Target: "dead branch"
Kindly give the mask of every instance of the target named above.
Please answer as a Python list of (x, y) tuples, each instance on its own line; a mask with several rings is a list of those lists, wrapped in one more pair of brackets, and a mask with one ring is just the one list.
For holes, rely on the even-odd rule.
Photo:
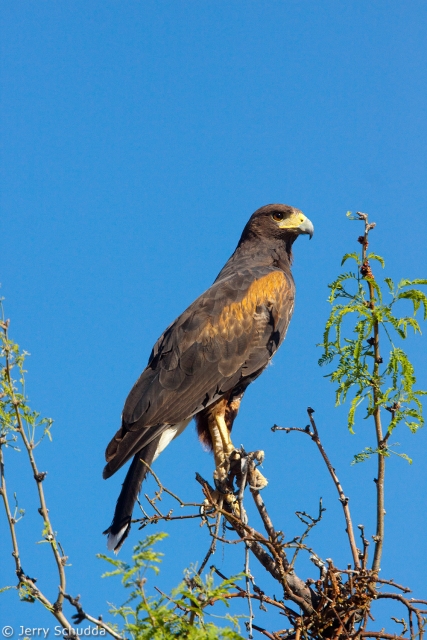
[(297, 431), (306, 434), (314, 441), (320, 452), (334, 483), (338, 493), (340, 502), (342, 506), (346, 523), (346, 531), (353, 559), (354, 569), (360, 569), (359, 551), (356, 544), (349, 505), (349, 499), (344, 492), (342, 486), (325, 450), (320, 439), (317, 427), (313, 417), (314, 410), (308, 406), (307, 411), (310, 420), (312, 431), (308, 425), (305, 429), (290, 427), (280, 427), (275, 424), (272, 428), (272, 432), (282, 430), (288, 433), (292, 431)]
[[(4, 433), (0, 433), (0, 491), (8, 523), (12, 547), (12, 553), (15, 563), (15, 570), (18, 580), (17, 588), (25, 591), (24, 599), (32, 602), (38, 601), (55, 617), (64, 630), (72, 629), (72, 625), (63, 612), (64, 599), (69, 600), (72, 605), (76, 607), (78, 612), (74, 618), (86, 619), (105, 631), (117, 640), (124, 640), (109, 625), (103, 622), (101, 618), (96, 619), (84, 612), (77, 599), (73, 599), (65, 593), (66, 579), (65, 569), (67, 558), (61, 545), (57, 538), (52, 526), (47, 506), (43, 483), (48, 473), (39, 471), (35, 460), (34, 451), (38, 443), (34, 443), (34, 430), (28, 434), (25, 428), (25, 402), (17, 396), (11, 372), (14, 365), (11, 361), (13, 354), (12, 348), (8, 336), (9, 322), (2, 319), (0, 323), (0, 328), (3, 334), (2, 339), (2, 354), (5, 360), (5, 366), (3, 372), (3, 382), (9, 402), (13, 410), (15, 424), (7, 427), (17, 433), (22, 441), (37, 488), (39, 503), (38, 511), (43, 518), (44, 526), (44, 537), (52, 550), (56, 565), (59, 579), (58, 594), (55, 601), (51, 602), (36, 585), (36, 579), (31, 577), (24, 572), (19, 549), (16, 525), (20, 518), (16, 517), (17, 508), (12, 515), (6, 482), (4, 454), (3, 449), (8, 443)], [(79, 640), (79, 636), (73, 634), (74, 640)], [(0, 308), (2, 312), (1, 300)]]
[(95, 618), (84, 611), (82, 606), (80, 603), (80, 597), (79, 595), (74, 598), (68, 594), (64, 593), (64, 599), (68, 600), (72, 606), (76, 608), (77, 613), (74, 615), (72, 617), (74, 624), (79, 624), (85, 620), (86, 620), (97, 626), (98, 628), (103, 629), (111, 636), (117, 640), (125, 640), (124, 636), (115, 632), (108, 624), (104, 623), (101, 616), (99, 618)]

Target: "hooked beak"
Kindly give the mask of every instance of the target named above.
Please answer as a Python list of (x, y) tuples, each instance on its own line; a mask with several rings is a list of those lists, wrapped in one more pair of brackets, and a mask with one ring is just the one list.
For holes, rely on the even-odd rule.
[(311, 221), (307, 218), (305, 218), (305, 220), (297, 227), (299, 231), (300, 234), (307, 234), (310, 236), (310, 240), (312, 238), (314, 231), (314, 227)]

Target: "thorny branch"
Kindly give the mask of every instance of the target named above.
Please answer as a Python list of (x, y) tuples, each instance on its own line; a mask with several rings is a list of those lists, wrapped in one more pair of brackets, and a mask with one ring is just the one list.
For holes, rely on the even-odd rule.
[[(140, 530), (151, 524), (156, 524), (160, 521), (168, 521), (190, 519), (201, 519), (206, 522), (206, 516), (210, 514), (205, 513), (205, 503), (185, 502), (177, 495), (163, 485), (157, 475), (148, 463), (141, 459), (141, 462), (147, 467), (149, 472), (153, 477), (159, 488), (151, 499), (146, 493), (144, 496), (154, 510), (154, 514), (150, 516), (146, 512), (139, 501), (138, 502), (140, 509), (143, 514), (143, 518), (132, 519), (132, 523), (138, 523)], [(177, 516), (173, 515), (174, 512), (172, 508), (164, 515), (158, 506), (158, 502), (162, 500), (163, 493), (169, 495), (178, 503), (180, 507), (196, 507), (200, 510), (196, 513)]]
[(63, 593), (64, 599), (68, 600), (72, 606), (76, 609), (77, 613), (72, 616), (74, 624), (79, 624), (85, 620), (92, 623), (101, 629), (103, 629), (111, 636), (117, 640), (124, 640), (123, 635), (117, 633), (107, 624), (103, 622), (102, 617), (96, 618), (86, 613), (80, 603), (80, 596), (77, 596), (74, 598), (68, 594)]
[(29, 439), (24, 428), (23, 418), (20, 409), (20, 401), (16, 398), (15, 390), (11, 375), (11, 362), (8, 335), (8, 323), (2, 321), (2, 328), (5, 340), (3, 345), (5, 360), (5, 377), (9, 387), (9, 394), (14, 410), (18, 433), (22, 440), (25, 449), (27, 453), (34, 478), (36, 482), (40, 505), (39, 512), (43, 519), (44, 523), (44, 532), (45, 538), (50, 544), (56, 563), (60, 582), (60, 586), (57, 598), (54, 604), (55, 611), (62, 611), (63, 593), (66, 587), (65, 566), (66, 560), (61, 553), (51, 523), (46, 504), (43, 482), (47, 473), (40, 473), (37, 466), (33, 452), (34, 448), (34, 441)]
[[(404, 640), (408, 631), (410, 640), (422, 640), (427, 619), (427, 600), (405, 597), (411, 591), (393, 580), (379, 579), (379, 573), (384, 535), (384, 496), (385, 456), (390, 430), (383, 436), (380, 411), (381, 358), (375, 292), (376, 285), (369, 263), (367, 252), (369, 232), (375, 227), (366, 214), (358, 212), (357, 216), (365, 224), (364, 235), (358, 239), (363, 248), (360, 275), (368, 283), (369, 297), (365, 304), (373, 314), (373, 336), (368, 342), (373, 348), (374, 364), (372, 373), (373, 414), (377, 439), (378, 475), (376, 482), (377, 521), (373, 565), (368, 569), (368, 543), (363, 525), (359, 525), (362, 550), (357, 547), (348, 499), (319, 437), (318, 429), (313, 417), (314, 409), (308, 408), (310, 424), (304, 428), (274, 426), (272, 430), (296, 431), (307, 434), (316, 444), (336, 488), (343, 510), (352, 561), (345, 570), (335, 567), (332, 559), (322, 560), (305, 542), (312, 528), (320, 522), (324, 510), (321, 503), (317, 518), (300, 511), (296, 514), (307, 527), (302, 535), (286, 540), (282, 531), (276, 530), (254, 478), (259, 452), (247, 453), (242, 449), (234, 453), (226, 486), (233, 488), (222, 494), (197, 473), (196, 479), (202, 488), (204, 501), (188, 503), (163, 485), (153, 470), (149, 467), (158, 488), (153, 497), (144, 495), (154, 513), (150, 516), (140, 504), (143, 517), (132, 521), (139, 523), (140, 528), (163, 521), (198, 519), (207, 529), (211, 538), (209, 547), (198, 571), (199, 576), (216, 551), (218, 541), (227, 544), (244, 544), (245, 550), (246, 590), (234, 583), (235, 590), (220, 597), (226, 600), (241, 598), (248, 600), (250, 617), (247, 627), (250, 638), (253, 630), (273, 640), (358, 640), (362, 638), (381, 638), (385, 640)], [(62, 611), (63, 600), (67, 600), (78, 612), (72, 617), (75, 622), (87, 620), (104, 629), (117, 640), (123, 638), (101, 620), (86, 614), (78, 600), (65, 592), (65, 570), (66, 558), (52, 528), (47, 510), (42, 484), (46, 474), (39, 472), (34, 459), (34, 442), (24, 429), (19, 401), (15, 395), (11, 377), (7, 335), (8, 323), (2, 322), (1, 327), (5, 335), (6, 376), (17, 423), (16, 430), (23, 440), (39, 492), (40, 511), (45, 523), (44, 534), (52, 549), (58, 569), (60, 584), (57, 600), (52, 604), (35, 586), (35, 580), (26, 575), (22, 569), (16, 533), (16, 513), (11, 510), (7, 492), (2, 448), (7, 442), (0, 438), (0, 489), (9, 526), (19, 586), (24, 587), (28, 598), (42, 602), (65, 628), (70, 626)], [(367, 629), (373, 603), (381, 600), (396, 601), (405, 607), (407, 618), (391, 618), (401, 626), (400, 635), (388, 633), (383, 629), (372, 631)], [(291, 625), (290, 629), (268, 630), (254, 623), (252, 602), (259, 602), (262, 609), (270, 607), (286, 617)], [(249, 552), (281, 587), (283, 597), (279, 600), (265, 594), (257, 585), (249, 570)], [(312, 563), (319, 570), (320, 576), (303, 581), (297, 574), (295, 567), (298, 554), (302, 550), (309, 552)], [(164, 512), (159, 505), (165, 494), (183, 508), (197, 508), (196, 512), (175, 515), (174, 509)], [(246, 495), (250, 495), (262, 525), (263, 534), (249, 522), (245, 501)], [(238, 538), (226, 538), (226, 530), (232, 530)], [(382, 585), (387, 585), (397, 591), (381, 592)], [(287, 549), (295, 549), (291, 561), (287, 556)], [(394, 419), (397, 407), (387, 407)], [(228, 579), (214, 566), (214, 570), (222, 579)], [(223, 536), (219, 535), (221, 523), (225, 524)], [(213, 605), (217, 599), (212, 598), (207, 605)], [(248, 484), (251, 491), (245, 493)]]
[(345, 495), (335, 470), (330, 461), (320, 440), (316, 424), (313, 417), (314, 410), (309, 406), (307, 410), (312, 429), (308, 426), (304, 429), (292, 427), (280, 427), (275, 424), (272, 428), (272, 432), (282, 430), (288, 433), (292, 431), (298, 431), (307, 434), (315, 443), (319, 450), (331, 476), (338, 493), (340, 502), (342, 506), (346, 523), (346, 531), (349, 542), (355, 569), (360, 569), (360, 553), (356, 545), (349, 504), (349, 498)]
[[(46, 501), (43, 482), (47, 474), (39, 471), (34, 454), (35, 445), (34, 438), (34, 431), (27, 434), (25, 427), (25, 401), (16, 393), (14, 380), (12, 379), (13, 357), (13, 344), (8, 338), (9, 321), (4, 321), (3, 313), (0, 322), (0, 329), (2, 333), (2, 354), (5, 364), (3, 372), (3, 379), (4, 389), (11, 405), (15, 426), (8, 424), (9, 429), (17, 433), (22, 442), (28, 458), (33, 477), (36, 483), (39, 500), (39, 512), (43, 519), (44, 526), (43, 531), (44, 538), (49, 544), (52, 550), (56, 565), (59, 579), (58, 594), (55, 601), (51, 602), (36, 585), (36, 578), (32, 578), (26, 574), (23, 568), (19, 548), (16, 527), (18, 520), (11, 510), (7, 487), (5, 472), (4, 448), (9, 445), (5, 428), (1, 427), (0, 438), (0, 493), (3, 503), (9, 528), (12, 545), (12, 554), (15, 564), (15, 571), (18, 578), (17, 588), (22, 592), (22, 598), (31, 602), (38, 601), (55, 617), (64, 630), (72, 629), (72, 625), (63, 612), (64, 599), (68, 599), (73, 606), (77, 606), (78, 599), (73, 599), (65, 593), (66, 579), (65, 569), (68, 558), (64, 553), (52, 526)], [(85, 618), (118, 640), (122, 638), (109, 625), (84, 613)], [(78, 635), (72, 635), (78, 640)], [(82, 614), (83, 609), (78, 605)], [(0, 310), (3, 311), (0, 301)]]
[[(392, 580), (380, 579), (375, 571), (367, 567), (368, 542), (365, 537), (363, 525), (359, 525), (363, 552), (357, 548), (347, 498), (321, 442), (317, 426), (313, 418), (314, 409), (308, 408), (310, 425), (304, 429), (275, 427), (273, 430), (298, 431), (309, 435), (318, 447), (336, 488), (343, 508), (354, 568), (338, 569), (331, 559), (322, 560), (304, 542), (311, 528), (321, 520), (323, 508), (320, 504), (318, 517), (313, 517), (303, 512), (297, 514), (307, 527), (301, 536), (286, 541), (284, 534), (275, 527), (260, 492), (256, 489), (253, 477), (258, 451), (248, 454), (239, 449), (240, 460), (233, 457), (227, 483), (229, 487), (236, 483), (235, 497), (220, 493), (197, 473), (196, 478), (203, 490), (204, 504), (190, 503), (189, 507), (199, 506), (200, 512), (190, 517), (201, 517), (202, 524), (206, 524), (212, 541), (198, 572), (199, 576), (214, 553), (218, 541), (229, 544), (243, 542), (246, 548), (282, 588), (283, 600), (268, 596), (253, 582), (253, 593), (235, 584), (235, 591), (226, 595), (226, 599), (240, 598), (259, 602), (262, 608), (271, 607), (287, 617), (291, 625), (289, 629), (276, 631), (268, 630), (251, 621), (247, 626), (248, 633), (255, 632), (276, 640), (305, 640), (323, 638), (354, 640), (363, 637), (382, 638), (386, 640), (397, 639), (403, 636), (386, 633), (384, 629), (374, 632), (367, 629), (373, 602), (384, 599), (400, 601), (406, 607), (408, 615), (407, 625), (411, 640), (423, 639), (426, 611), (419, 606), (427, 602), (404, 597), (410, 590)], [(320, 578), (304, 581), (295, 573), (295, 558), (288, 560), (285, 550), (296, 547), (297, 551), (304, 549), (310, 552), (312, 562), (320, 571)], [(240, 471), (243, 467), (246, 483), (264, 530), (264, 534), (248, 522), (248, 508), (242, 508), (244, 495)], [(159, 489), (154, 498), (149, 498), (149, 504), (161, 499), (161, 493), (167, 493), (181, 505), (187, 504), (166, 489), (153, 473)], [(143, 525), (173, 518), (171, 509), (165, 516), (159, 516), (157, 506), (154, 515), (150, 516), (144, 512)], [(218, 535), (221, 521), (226, 521), (228, 530), (236, 532), (238, 539), (228, 539)], [(388, 585), (401, 593), (387, 593), (380, 591), (381, 585)], [(214, 566), (214, 572), (223, 579), (228, 579)], [(289, 607), (286, 602), (294, 603), (295, 608)], [(252, 605), (248, 612), (253, 615)], [(403, 624), (396, 618), (397, 624)]]

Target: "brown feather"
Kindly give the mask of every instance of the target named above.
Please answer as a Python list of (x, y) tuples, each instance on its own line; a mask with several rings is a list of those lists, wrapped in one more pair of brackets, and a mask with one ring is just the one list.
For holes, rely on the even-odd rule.
[[(245, 228), (236, 249), (210, 288), (195, 300), (165, 331), (154, 346), (146, 368), (131, 390), (124, 407), (121, 427), (107, 447), (104, 477), (109, 477), (128, 460), (150, 445), (150, 456), (155, 456), (152, 442), (159, 442), (164, 431), (195, 416), (200, 438), (209, 447), (211, 443), (206, 424), (211, 411), (225, 411), (224, 417), (230, 432), (238, 410), (240, 401), (246, 388), (264, 369), (284, 338), (293, 312), (295, 288), (290, 268), (292, 245), (298, 234), (298, 229), (281, 229), (272, 219), (272, 213), (290, 217), (302, 213), (286, 205), (267, 205), (254, 213)], [(138, 490), (142, 475), (133, 470), (122, 492)], [(130, 518), (129, 505), (121, 493), (120, 504), (126, 504), (126, 518)], [(114, 532), (120, 526), (113, 521)]]

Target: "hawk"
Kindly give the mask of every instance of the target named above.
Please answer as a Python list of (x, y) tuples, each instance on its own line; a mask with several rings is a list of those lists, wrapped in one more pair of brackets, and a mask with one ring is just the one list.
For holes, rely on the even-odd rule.
[(147, 365), (130, 392), (124, 406), (121, 426), (107, 447), (103, 478), (109, 477), (133, 457), (118, 499), (112, 523), (104, 533), (108, 535), (107, 548), (118, 551), (129, 533), (133, 508), (147, 470), (145, 462), (150, 465), (173, 439), (182, 433), (191, 420), (195, 418), (200, 440), (214, 451), (215, 478), (219, 483), (226, 475), (226, 463), (234, 449), (230, 434), (245, 388), (261, 374), (285, 337), (294, 307), (295, 286), (291, 271), (293, 243), (300, 234), (313, 235), (313, 223), (298, 209), (284, 204), (269, 204), (255, 211), (246, 225), (236, 248), (210, 288), (195, 300), (164, 332), (154, 346)]

